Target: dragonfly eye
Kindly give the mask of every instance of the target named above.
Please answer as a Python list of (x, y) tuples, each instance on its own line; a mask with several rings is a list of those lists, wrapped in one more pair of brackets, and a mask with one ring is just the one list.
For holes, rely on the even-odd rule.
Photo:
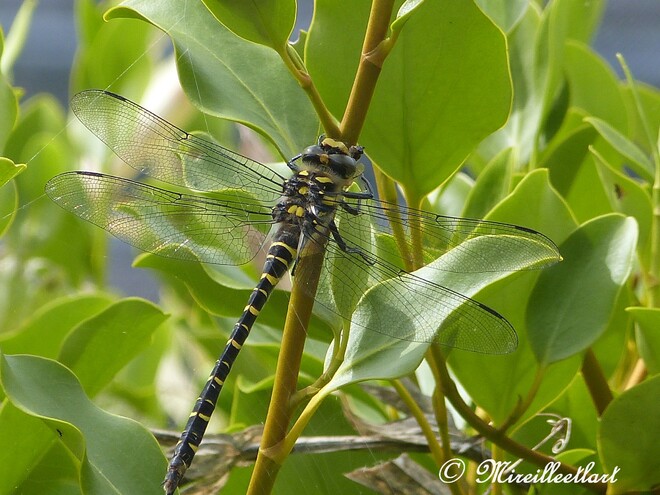
[(329, 150), (317, 145), (306, 147), (302, 155), (302, 159), (304, 163), (325, 167), (332, 173), (343, 179), (350, 179), (356, 176), (357, 164), (356, 159), (351, 156), (335, 150)]
[(351, 179), (357, 175), (357, 160), (362, 156), (363, 148), (359, 146), (351, 146), (349, 149), (344, 143), (330, 138), (326, 138), (322, 136), (319, 140), (319, 144), (307, 147), (302, 154), (303, 162), (324, 166), (328, 168), (330, 172), (343, 179)]
[(350, 156), (342, 154), (332, 154), (328, 156), (328, 165), (332, 171), (342, 178), (347, 179), (355, 177), (357, 169), (357, 164), (355, 159)]
[(306, 147), (302, 154), (302, 161), (311, 161), (315, 163), (320, 163), (320, 159), (321, 155), (325, 154), (326, 152), (322, 146), (318, 145), (314, 145)]

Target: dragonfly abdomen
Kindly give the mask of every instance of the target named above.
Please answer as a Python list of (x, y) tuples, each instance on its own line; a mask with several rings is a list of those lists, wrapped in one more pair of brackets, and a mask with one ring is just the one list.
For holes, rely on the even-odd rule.
[(167, 494), (172, 495), (187, 469), (190, 465), (202, 439), (225, 381), (262, 308), (280, 279), (286, 274), (297, 255), (300, 227), (294, 223), (283, 227), (276, 235), (269, 248), (260, 279), (250, 295), (248, 302), (241, 316), (236, 323), (224, 350), (215, 365), (200, 395), (197, 400), (176, 448), (163, 484)]

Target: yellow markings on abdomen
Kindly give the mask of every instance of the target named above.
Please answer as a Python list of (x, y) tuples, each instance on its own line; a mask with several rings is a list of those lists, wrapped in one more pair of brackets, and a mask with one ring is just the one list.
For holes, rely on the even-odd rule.
[(281, 246), (283, 247), (291, 254), (292, 258), (296, 256), (298, 250), (294, 248), (285, 243), (280, 241), (272, 242), (272, 246)]
[(266, 278), (270, 284), (274, 286), (278, 283), (279, 279), (266, 272), (264, 273), (262, 273), (261, 279), (262, 279)]
[(198, 417), (208, 423), (210, 420), (210, 416), (202, 414), (203, 413), (193, 411), (190, 415), (190, 417)]
[[(276, 256), (272, 254), (269, 254), (265, 257), (268, 259), (274, 259), (280, 262), (286, 267), (288, 267), (289, 261), (284, 258), (277, 256)], [(265, 293), (264, 291), (264, 295), (268, 295)]]
[(247, 305), (244, 309), (244, 311), (248, 311), (249, 312), (253, 315), (255, 316), (259, 315), (259, 310), (253, 306), (251, 305)]

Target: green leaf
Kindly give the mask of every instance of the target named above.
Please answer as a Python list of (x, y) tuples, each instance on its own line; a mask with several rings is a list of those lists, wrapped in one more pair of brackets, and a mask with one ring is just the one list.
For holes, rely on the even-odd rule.
[(28, 477), (18, 490), (23, 495), (42, 495), (45, 486), (48, 486), (50, 492), (59, 495), (83, 495), (79, 483), (79, 464), (61, 442), (55, 442), (53, 446), (48, 450), (35, 468), (30, 472)]
[(0, 156), (0, 236), (4, 235), (11, 226), (15, 217), (18, 206), (18, 198), (16, 183), (6, 184), (11, 180), (25, 169), (27, 165), (15, 165), (12, 160)]
[(459, 171), (440, 187), (433, 191), (425, 198), (422, 208), (439, 214), (459, 217), (467, 201), (471, 191), (474, 186), (474, 181), (465, 173)]
[(530, 343), (538, 361), (542, 364), (552, 363), (585, 350), (604, 332), (611, 317), (612, 307), (621, 288), (630, 275), (634, 259), (637, 239), (637, 226), (633, 218), (616, 215), (607, 215), (583, 224), (559, 247), (564, 258), (563, 262), (542, 272), (531, 296), (527, 312)]
[(72, 328), (84, 320), (91, 317), (108, 306), (112, 300), (109, 296), (98, 294), (83, 294), (75, 296), (66, 296), (52, 301), (35, 311), (27, 321), (18, 329), (10, 334), (3, 334), (0, 340), (0, 346), (4, 352), (12, 354), (21, 353), (36, 355), (52, 358), (56, 357), (65, 338)]
[(0, 120), (0, 153), (4, 152), (6, 142), (14, 127), (18, 113), (18, 101), (12, 87), (5, 78), (1, 72), (0, 75), (0, 107), (3, 116)]
[(32, 472), (56, 441), (51, 429), (46, 426), (41, 420), (26, 414), (9, 402), (5, 402), (0, 411), (0, 435), (6, 448), (0, 449), (0, 493), (15, 493), (25, 480), (30, 478)]
[(640, 355), (643, 359), (646, 366), (651, 374), (660, 374), (660, 309), (656, 308), (634, 307), (625, 308), (633, 317), (637, 325), (637, 342)]
[(582, 43), (570, 40), (565, 47), (565, 61), (564, 68), (570, 92), (570, 106), (580, 108), (592, 116), (605, 120), (612, 126), (624, 132), (628, 131), (628, 120), (625, 103), (618, 80), (613, 70), (589, 47)]
[[(423, 3), (410, 19), (385, 63), (366, 119), (362, 141), (370, 156), (386, 174), (395, 180), (413, 197), (422, 197), (449, 177), (481, 140), (505, 123), (509, 113), (512, 94), (504, 36), (472, 2), (433, 1)], [(489, 90), (485, 93), (480, 83), (485, 77), (489, 82)]]
[(62, 442), (81, 463), (81, 490), (87, 494), (129, 493), (162, 494), (161, 482), (166, 468), (165, 460), (159, 446), (149, 432), (134, 421), (112, 415), (100, 409), (90, 402), (72, 373), (59, 363), (48, 359), (30, 356), (13, 356), (1, 355), (0, 360), (0, 377), (1, 383), (11, 403), (23, 411), (42, 420), (56, 440)]
[[(502, 423), (518, 405), (521, 397), (527, 397), (539, 367), (530, 348), (525, 317), (529, 296), (542, 271), (526, 271), (492, 284), (479, 292), (476, 297), (479, 301), (498, 311), (510, 321), (518, 333), (519, 345), (516, 351), (505, 356), (489, 356), (453, 349), (447, 358), (454, 374), (472, 399), (491, 416), (496, 424)], [(496, 206), (486, 219), (521, 225), (542, 232), (558, 243), (566, 239), (576, 224), (563, 198), (551, 187), (547, 169), (538, 169), (525, 176), (512, 193)], [(543, 380), (521, 422), (547, 407), (570, 383), (579, 369), (581, 360), (577, 357), (551, 365), (543, 370)]]
[(115, 374), (142, 350), (149, 346), (152, 334), (167, 317), (162, 311), (150, 302), (135, 298), (128, 298), (113, 304), (97, 315), (83, 322), (68, 336), (61, 349), (59, 360), (74, 372), (89, 395), (94, 396), (111, 381)]
[[(633, 90), (629, 84), (624, 84), (622, 90), (623, 95), (626, 101), (628, 111), (631, 116), (631, 122), (632, 132), (627, 136), (636, 143), (645, 147), (646, 152), (652, 152), (654, 144), (649, 142), (649, 137), (645, 130), (652, 127), (651, 122), (660, 122), (660, 92), (657, 88), (647, 85), (636, 80), (633, 95)], [(643, 113), (643, 117), (639, 115), (640, 108)]]
[(470, 192), (463, 211), (461, 215), (468, 218), (482, 218), (508, 193), (510, 188), (512, 171), (514, 163), (514, 154), (512, 148), (506, 148), (491, 160), (484, 169), (477, 179), (474, 186)]
[(633, 318), (626, 312), (626, 308), (636, 299), (631, 289), (630, 284), (626, 284), (622, 288), (613, 304), (611, 311), (611, 317), (605, 330), (601, 336), (595, 341), (591, 348), (603, 373), (606, 377), (615, 379), (621, 367), (621, 363), (627, 362), (628, 354), (628, 341), (630, 337), (633, 326)]
[(554, 140), (552, 146), (548, 148), (539, 165), (549, 168), (552, 184), (565, 198), (577, 218), (582, 222), (611, 212), (611, 208), (606, 193), (603, 189), (592, 156), (589, 151), (598, 134), (588, 125), (582, 125), (565, 134), (562, 139)]
[[(146, 253), (137, 257), (134, 266), (141, 268), (150, 268), (175, 277), (184, 283), (197, 303), (210, 313), (219, 316), (236, 316), (240, 315), (256, 282), (252, 280), (236, 267), (230, 267), (236, 274), (236, 279), (231, 286), (224, 285), (223, 281), (211, 276), (205, 266), (198, 263), (181, 261)], [(269, 319), (266, 313), (259, 317), (259, 322), (274, 324), (274, 320)], [(237, 287), (236, 281), (240, 281), (240, 287)], [(281, 323), (282, 319), (278, 317), (277, 322)]]
[[(326, 393), (342, 386), (364, 380), (396, 378), (411, 372), (419, 365), (429, 345), (425, 341), (430, 329), (440, 329), (443, 324), (451, 325), (445, 331), (451, 332), (453, 323), (451, 312), (444, 319), (441, 313), (430, 315), (427, 307), (429, 297), (425, 292), (429, 286), (418, 286), (413, 298), (403, 301), (392, 301), (392, 284), (398, 283), (399, 279), (389, 279), (369, 289), (359, 303), (353, 315), (345, 359), (325, 389)], [(501, 261), (503, 267), (515, 264), (523, 269), (532, 266), (527, 256), (529, 247), (525, 241), (517, 243), (505, 252), (494, 247), (486, 236), (469, 240), (461, 244), (462, 250), (451, 250), (430, 264), (416, 271), (414, 275), (451, 289), (470, 298), (488, 285), (511, 274), (505, 270), (482, 273), (460, 273), (445, 271), (448, 266), (459, 266), (470, 262), (465, 258), (478, 251), (488, 258), (494, 256)], [(382, 328), (384, 333), (367, 329)], [(399, 335), (401, 340), (390, 336)]]
[(489, 220), (515, 224), (536, 230), (543, 233), (559, 245), (577, 225), (568, 205), (564, 199), (551, 183), (548, 170), (544, 169), (538, 169), (526, 175), (515, 188), (513, 192), (501, 201), (485, 218)]
[(555, 34), (555, 38), (558, 43), (563, 43), (567, 40), (589, 43), (596, 32), (604, 11), (606, 4), (605, 0), (596, 0), (589, 2), (575, 2), (571, 0), (558, 0), (551, 5), (552, 10), (551, 15), (555, 17), (554, 22)]
[(87, 42), (79, 45), (71, 76), (73, 93), (90, 88), (103, 88), (121, 94), (135, 98), (145, 90), (152, 76), (154, 68), (153, 52), (148, 49), (155, 32), (153, 27), (133, 19), (120, 19), (113, 22), (101, 22), (101, 8), (97, 6), (94, 15), (98, 23), (96, 29), (89, 30), (88, 34), (93, 34)]
[[(331, 267), (331, 286), (333, 303), (341, 315), (351, 315), (356, 307), (360, 298), (374, 282), (363, 271), (354, 269), (354, 261), (345, 256), (336, 256)], [(376, 244), (376, 238), (375, 233), (369, 224), (369, 220), (366, 215), (348, 220), (349, 213), (341, 212), (337, 216), (337, 225), (341, 233), (355, 242), (355, 246), (361, 248), (366, 253), (371, 253), (373, 248)], [(346, 290), (346, 287), (351, 287), (355, 290)]]
[(605, 140), (620, 153), (630, 161), (628, 166), (647, 181), (652, 182), (654, 175), (654, 165), (641, 149), (606, 121), (593, 117), (583, 119), (587, 122), (592, 125)]
[(248, 42), (236, 36), (217, 22), (200, 1), (187, 4), (184, 15), (179, 5), (163, 0), (128, 0), (119, 7), (109, 10), (107, 18), (124, 17), (138, 17), (150, 22), (168, 34), (174, 44), (180, 81), (189, 99), (203, 112), (245, 124), (263, 134), (273, 141), (282, 155), (287, 159), (298, 154), (305, 147), (316, 141), (319, 131), (319, 125), (311, 104), (300, 87), (289, 73), (276, 53), (269, 48)]
[(18, 175), (26, 169), (27, 165), (23, 164), (15, 164), (11, 159), (4, 157), (0, 157), (0, 187), (1, 187)]
[[(240, 316), (256, 283), (237, 267), (224, 267), (222, 272), (217, 271), (218, 268), (192, 262), (185, 262), (145, 253), (136, 258), (134, 266), (142, 268), (151, 268), (174, 277), (183, 282), (197, 304), (213, 315), (235, 317)], [(275, 290), (271, 295), (264, 309), (260, 314), (258, 322), (274, 328), (283, 328), (289, 300), (289, 293), (284, 290)], [(327, 333), (327, 325), (322, 318), (314, 315), (310, 322), (311, 334), (317, 337)], [(285, 286), (286, 282), (282, 280), (279, 285)], [(226, 280), (229, 275), (233, 280)]]
[(592, 148), (598, 173), (613, 211), (634, 217), (637, 221), (639, 229), (639, 239), (638, 244), (640, 252), (644, 256), (648, 245), (652, 223), (652, 207), (650, 195), (640, 184), (629, 176), (615, 169), (598, 153)]
[[(349, 0), (316, 0), (313, 18), (307, 36), (305, 51), (305, 65), (326, 105), (338, 120), (343, 116), (360, 59), (360, 55), (370, 11), (370, 4), (366, 2), (356, 2)], [(336, 42), (339, 36), (342, 43)], [(350, 11), (350, 16), (345, 14)]]
[(553, 101), (560, 92), (565, 82), (566, 59), (567, 41), (572, 40), (587, 42), (593, 33), (603, 9), (603, 0), (585, 3), (575, 2), (571, 0), (558, 0), (549, 3), (542, 17), (542, 23), (533, 41), (536, 49), (534, 54), (535, 62), (532, 73), (535, 80), (535, 86), (542, 98), (543, 119), (552, 108)]
[(518, 24), (528, 7), (531, 8), (528, 4), (527, 0), (475, 0), (475, 2), (486, 15), (497, 25), (501, 28), (503, 32), (508, 33)]
[(619, 494), (631, 491), (651, 490), (660, 484), (660, 445), (657, 440), (660, 436), (660, 424), (657, 420), (660, 409), (660, 376), (655, 376), (626, 391), (609, 404), (602, 417), (598, 437), (599, 453), (607, 472), (612, 473), (616, 470), (617, 482), (610, 485), (610, 489), (613, 494)]
[[(64, 138), (62, 131), (66, 124), (66, 119), (62, 107), (52, 95), (42, 94), (29, 99), (22, 104), (20, 118), (8, 139), (5, 152), (15, 160), (21, 160), (32, 164), (28, 171), (33, 171), (33, 158), (38, 159), (37, 149), (33, 149), (32, 143), (39, 142), (46, 152), (48, 150), (40, 141), (45, 137), (52, 139), (56, 137)], [(45, 171), (51, 176), (65, 167), (59, 162), (48, 167)], [(40, 194), (44, 193), (43, 188), (39, 186)]]
[(396, 33), (400, 32), (405, 24), (413, 14), (417, 11), (424, 1), (425, 0), (405, 0), (401, 5), (397, 12), (396, 17), (394, 21), (391, 26), (392, 33)]
[[(505, 148), (514, 147), (516, 160), (514, 164), (516, 170), (529, 161), (537, 141), (537, 136), (540, 131), (543, 115), (543, 95), (541, 83), (529, 75), (536, 73), (536, 53), (529, 48), (534, 44), (541, 21), (540, 13), (534, 5), (530, 4), (511, 32), (507, 35), (510, 69), (513, 87), (513, 98), (511, 111), (508, 119), (504, 126), (487, 137), (479, 146), (478, 152), (485, 160), (490, 161)], [(506, 1), (507, 6), (512, 4)]]
[(546, 411), (549, 413), (554, 413), (570, 419), (572, 423), (572, 429), (570, 441), (570, 445), (580, 446), (596, 452), (596, 440), (598, 424), (598, 414), (591, 396), (582, 376), (580, 373), (576, 373), (574, 379), (569, 386), (560, 397), (553, 401)]
[(564, 196), (568, 196), (571, 188), (575, 187), (576, 178), (587, 154), (589, 146), (593, 143), (597, 135), (595, 131), (589, 126), (584, 125), (572, 130), (560, 141), (555, 140), (550, 148), (545, 152), (542, 160), (539, 166), (548, 168), (550, 172), (550, 176), (553, 186)]
[(295, 23), (296, 13), (296, 0), (270, 0), (255, 2), (239, 0), (202, 0), (206, 6), (216, 19), (238, 36), (250, 41), (273, 48), (278, 52), (282, 51), (287, 43)]
[[(373, 161), (389, 176), (401, 184), (404, 189), (415, 197), (422, 197), (450, 177), (479, 142), (505, 122), (510, 109), (511, 91), (505, 40), (502, 34), (472, 2), (434, 1), (422, 3), (410, 17), (385, 62), (367, 115), (361, 141)], [(327, 105), (336, 116), (343, 114), (359, 58), (361, 38), (368, 13), (368, 5), (347, 0), (318, 1), (308, 39), (306, 65)], [(481, 83), (484, 79), (489, 81), (487, 92)], [(337, 38), (342, 38), (341, 48), (337, 48)]]

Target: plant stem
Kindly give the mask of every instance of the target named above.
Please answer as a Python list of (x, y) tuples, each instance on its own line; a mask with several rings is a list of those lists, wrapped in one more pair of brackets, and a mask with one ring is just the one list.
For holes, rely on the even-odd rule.
[[(450, 445), (449, 430), (448, 411), (446, 407), (444, 391), (441, 384), (442, 379), (431, 351), (427, 351), (425, 358), (429, 365), (435, 380), (436, 385), (432, 395), (432, 401), (434, 413), (442, 441), (443, 457), (443, 463), (454, 457)], [(453, 495), (463, 493), (458, 483), (450, 483), (449, 487)], [(458, 479), (461, 473), (455, 473)], [(432, 344), (433, 347), (438, 344)]]
[[(406, 239), (406, 234), (403, 227), (403, 222), (398, 208), (386, 208), (385, 211), (398, 249), (404, 262), (404, 266), (407, 271), (413, 271), (413, 260), (409, 245)], [(395, 183), (391, 179), (381, 172), (377, 165), (374, 168), (374, 173), (379, 196), (382, 200), (395, 205), (398, 201)]]
[(442, 448), (438, 442), (431, 426), (427, 420), (424, 413), (400, 380), (391, 380), (390, 382), (408, 408), (420, 427), (427, 441), (430, 450), (435, 462), (438, 467), (442, 465), (447, 458), (443, 453), (442, 449), (445, 447), (445, 439), (443, 439), (443, 444)]
[(327, 108), (317, 89), (302, 62), (293, 48), (287, 43), (278, 53), (290, 72), (298, 82), (303, 90), (307, 93), (309, 99), (312, 104), (326, 134), (333, 137), (340, 137), (340, 132), (337, 121)]
[(598, 412), (599, 416), (604, 412), (609, 403), (614, 399), (606, 379), (598, 362), (592, 350), (588, 349), (584, 357), (581, 370), (586, 384), (589, 390), (593, 402)]
[(372, 55), (386, 38), (394, 4), (394, 0), (373, 0), (362, 50), (361, 58), (345, 112), (340, 126), (341, 130), (341, 138), (348, 143), (356, 143), (360, 135), (382, 66), (382, 57), (377, 59), (381, 60), (376, 64)]
[[(420, 269), (423, 265), (423, 249), (422, 228), (419, 215), (409, 215), (409, 225), (411, 240), (412, 254), (414, 269)], [(415, 209), (420, 209), (422, 204), (423, 198), (406, 190), (404, 194), (408, 206)]]
[(248, 495), (265, 495), (271, 492), (277, 474), (288, 452), (283, 445), (291, 418), (290, 399), (296, 392), (299, 370), (309, 321), (323, 261), (323, 250), (318, 243), (308, 243), (296, 267), (296, 279), (293, 286), (280, 349), (272, 394), (259, 451), (248, 489)]
[(627, 390), (637, 385), (643, 381), (648, 375), (648, 371), (644, 362), (642, 359), (638, 359), (636, 362), (634, 367), (628, 378), (624, 387), (624, 390)]
[(530, 388), (524, 401), (519, 401), (515, 409), (499, 428), (501, 431), (505, 431), (513, 425), (524, 413), (529, 407), (535, 398), (543, 379), (545, 368), (539, 367), (535, 374), (534, 380)]
[[(267, 416), (261, 445), (248, 490), (249, 495), (260, 495), (270, 493), (277, 473), (309, 416), (300, 417), (287, 439), (287, 429), (291, 419), (291, 400), (296, 391), (298, 374), (306, 335), (306, 329), (310, 318), (323, 260), (323, 248), (316, 252), (306, 252), (297, 265), (297, 280), (305, 280), (305, 288), (294, 282), (286, 321), (271, 400)], [(365, 118), (380, 70), (368, 56), (386, 36), (392, 11), (394, 0), (374, 0), (364, 41), (362, 58), (340, 129), (324, 104), (302, 62), (288, 45), (279, 51), (281, 58), (308, 95), (326, 132), (349, 143), (356, 143)], [(321, 391), (310, 400), (306, 411), (315, 409), (322, 398)], [(309, 248), (317, 243), (308, 243)]]

